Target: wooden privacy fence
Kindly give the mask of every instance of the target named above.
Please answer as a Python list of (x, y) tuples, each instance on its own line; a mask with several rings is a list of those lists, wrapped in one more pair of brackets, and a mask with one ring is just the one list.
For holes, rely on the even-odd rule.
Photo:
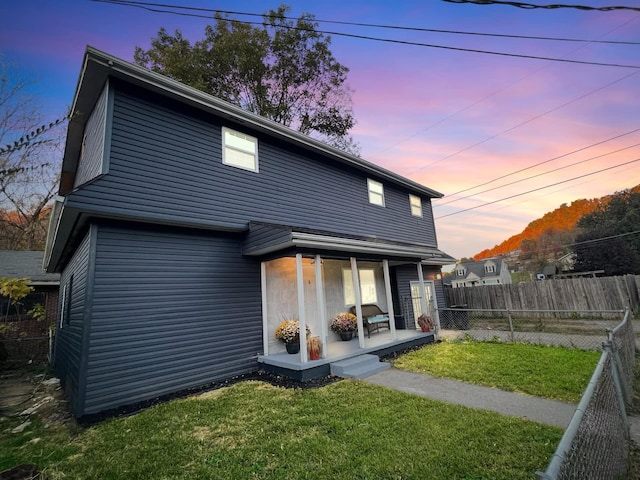
[(625, 276), (588, 278), (560, 279), (543, 280), (525, 283), (493, 285), (445, 289), (447, 306), (462, 306), (471, 309), (552, 310), (584, 311), (599, 310), (622, 310), (627, 307), (635, 314), (639, 309), (640, 276), (626, 275)]

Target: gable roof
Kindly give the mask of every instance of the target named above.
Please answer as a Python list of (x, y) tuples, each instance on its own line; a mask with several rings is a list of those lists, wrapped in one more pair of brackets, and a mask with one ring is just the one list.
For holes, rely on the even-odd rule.
[(81, 147), (85, 123), (108, 78), (116, 78), (198, 109), (235, 122), (245, 124), (256, 130), (285, 142), (332, 159), (351, 168), (355, 168), (373, 176), (409, 190), (413, 193), (431, 198), (442, 198), (443, 194), (395, 173), (335, 148), (315, 139), (263, 117), (244, 110), (237, 106), (160, 74), (123, 60), (89, 46), (87, 46), (71, 110), (76, 114), (69, 123), (59, 194), (64, 195), (71, 190)]
[[(502, 259), (492, 259), (494, 258), (480, 261), (461, 263), (454, 268), (453, 273), (453, 279), (468, 278), (471, 274), (479, 278), (492, 277), (499, 276), (504, 262)], [(490, 263), (495, 264), (496, 268), (495, 272), (489, 273), (485, 272), (485, 264)], [(458, 277), (457, 272), (461, 267), (465, 267), (465, 275), (462, 277)]]
[(42, 267), (44, 252), (40, 251), (20, 251), (0, 250), (0, 278), (4, 277), (9, 278), (29, 278), (31, 285), (59, 285), (60, 274), (54, 273), (46, 273)]

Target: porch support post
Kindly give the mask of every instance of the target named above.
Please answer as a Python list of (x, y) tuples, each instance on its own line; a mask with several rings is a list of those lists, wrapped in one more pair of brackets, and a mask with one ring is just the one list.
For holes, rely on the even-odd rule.
[(298, 311), (298, 315), (300, 331), (299, 338), (300, 336), (300, 358), (302, 363), (306, 363), (308, 360), (307, 347), (306, 324), (304, 293), (304, 284), (302, 260), (302, 254), (296, 254), (296, 273), (297, 291)]
[(417, 265), (418, 276), (419, 282), (420, 296), (420, 300), (421, 308), (423, 313), (429, 315), (428, 307), (426, 299), (426, 290), (425, 286), (423, 273), (421, 261)]
[(267, 301), (267, 284), (266, 263), (261, 261), (261, 285), (262, 307), (262, 316), (263, 338), (263, 353), (266, 357), (269, 354), (268, 349), (269, 342)]
[(315, 255), (315, 269), (316, 291), (317, 302), (320, 319), (320, 326), (321, 330), (320, 335), (322, 352), (321, 357), (325, 359), (327, 354), (326, 350), (328, 331), (326, 315), (326, 310), (324, 294), (324, 286), (322, 276), (322, 261), (320, 255)]
[(383, 262), (383, 269), (385, 288), (387, 304), (387, 308), (389, 317), (389, 322), (392, 340), (397, 340), (396, 332), (395, 323), (395, 318), (393, 304), (393, 299), (391, 289), (389, 266), (388, 260), (384, 259)]
[(352, 276), (354, 291), (354, 297), (356, 310), (358, 333), (359, 348), (365, 348), (364, 332), (362, 310), (362, 304), (357, 262), (355, 257), (350, 257)]

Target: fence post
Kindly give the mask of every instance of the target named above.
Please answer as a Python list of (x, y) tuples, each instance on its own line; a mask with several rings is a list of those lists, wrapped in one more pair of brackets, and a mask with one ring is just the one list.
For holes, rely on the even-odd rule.
[[(626, 410), (625, 401), (627, 397), (626, 385), (621, 381), (619, 367), (620, 359), (616, 351), (614, 343), (610, 341), (603, 342), (603, 350), (607, 351), (611, 357), (612, 363), (611, 367), (614, 386), (616, 391), (616, 396), (618, 399), (620, 409), (627, 437), (628, 439), (629, 431), (629, 425)], [(629, 392), (629, 399), (631, 398)]]
[(508, 320), (509, 324), (511, 341), (512, 343), (515, 341), (514, 336), (514, 330), (513, 323), (511, 315), (511, 312), (508, 308), (507, 312)]

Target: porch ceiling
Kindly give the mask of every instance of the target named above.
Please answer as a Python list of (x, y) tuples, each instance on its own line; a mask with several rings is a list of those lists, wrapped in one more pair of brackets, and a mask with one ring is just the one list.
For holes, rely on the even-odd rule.
[(252, 223), (248, 235), (243, 244), (243, 254), (253, 256), (260, 256), (292, 248), (298, 248), (319, 251), (337, 251), (358, 254), (366, 254), (397, 258), (421, 259), (422, 263), (434, 265), (442, 265), (456, 262), (454, 258), (434, 247), (423, 245), (394, 242), (373, 238), (359, 237), (342, 235), (338, 233), (313, 231), (288, 226)]

